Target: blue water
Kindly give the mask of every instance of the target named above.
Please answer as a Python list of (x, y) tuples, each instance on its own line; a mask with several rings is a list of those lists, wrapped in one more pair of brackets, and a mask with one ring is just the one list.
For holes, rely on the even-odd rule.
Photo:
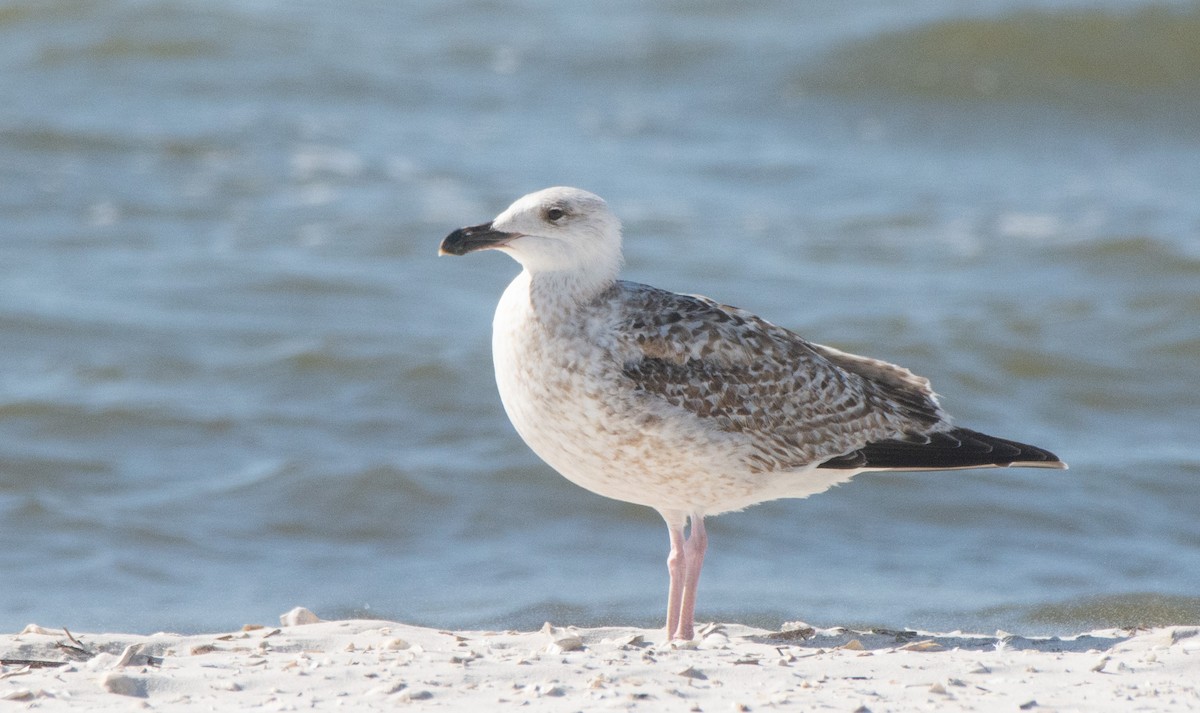
[(783, 622), (1066, 633), (1088, 627), (1200, 621), (1200, 107), (1200, 6), (1119, 3), (625, 2), (594, 8), (554, 3), (213, 2), (14, 0), (0, 6), (0, 630), (31, 623), (85, 629), (198, 631), (266, 621), (300, 603), (326, 617), (367, 615), (441, 627), (523, 628), (555, 623), (657, 625), (664, 607), (666, 531), (655, 512), (585, 493), (556, 475), (524, 448), (504, 417), (490, 373), (490, 312), (517, 266), (499, 254), (436, 259), (436, 244), (453, 228), (487, 220), (521, 194), (552, 184), (577, 185), (604, 195), (626, 224), (627, 277), (749, 308), (816, 341), (897, 362), (929, 377), (960, 424), (1050, 448), (1072, 464), (1068, 472), (1024, 470), (864, 476), (812, 500), (773, 503), (713, 520), (698, 616), (774, 627)]

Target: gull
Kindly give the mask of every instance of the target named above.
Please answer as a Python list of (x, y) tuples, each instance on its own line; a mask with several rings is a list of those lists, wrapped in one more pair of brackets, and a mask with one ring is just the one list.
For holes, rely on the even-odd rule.
[(521, 197), (489, 223), (454, 230), (440, 243), (439, 255), (459, 255), (495, 249), (515, 259), (523, 269), (505, 290), (494, 313), (492, 349), (497, 387), (506, 412), (519, 435), (539, 457), (570, 481), (603, 496), (655, 508), (666, 522), (669, 534), (667, 640), (693, 639), (697, 587), (707, 546), (704, 518), (780, 498), (806, 498), (868, 471), (918, 471), (1010, 466), (1065, 468), (1066, 464), (1047, 450), (952, 425), (926, 379), (896, 365), (812, 343), (749, 312), (696, 295), (685, 295), (617, 279), (622, 262), (622, 226), (602, 198), (577, 188), (553, 187)]

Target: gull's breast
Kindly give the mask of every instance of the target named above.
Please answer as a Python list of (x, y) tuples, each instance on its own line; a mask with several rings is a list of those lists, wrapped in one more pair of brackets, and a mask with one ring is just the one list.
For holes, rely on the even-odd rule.
[(635, 389), (603, 337), (604, 309), (562, 321), (535, 314), (529, 299), (529, 280), (523, 273), (507, 288), (498, 306), (493, 325), (493, 355), (498, 389), (506, 412), (520, 436), (535, 453), (566, 478), (580, 486), (607, 497), (663, 509), (719, 511), (739, 509), (772, 497), (772, 475), (751, 472), (737, 455), (740, 449), (736, 434), (723, 433), (685, 413), (676, 412)]

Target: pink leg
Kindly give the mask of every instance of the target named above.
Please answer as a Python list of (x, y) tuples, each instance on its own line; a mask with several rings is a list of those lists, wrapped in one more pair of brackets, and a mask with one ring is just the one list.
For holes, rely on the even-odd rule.
[(690, 531), (684, 546), (685, 562), (685, 578), (678, 626), (674, 638), (685, 640), (694, 639), (694, 618), (697, 588), (707, 546), (707, 537), (703, 522), (703, 516), (697, 513), (691, 513)]
[(670, 581), (667, 614), (667, 640), (676, 639), (691, 640), (694, 636), (694, 616), (696, 591), (707, 543), (702, 516), (696, 513), (690, 514), (690, 531), (685, 539), (685, 529), (689, 520), (689, 515), (679, 511), (659, 511), (667, 522), (670, 539), (670, 553), (667, 560)]
[(678, 627), (679, 623), (686, 571), (684, 529), (682, 524), (677, 525), (673, 524), (668, 520), (670, 543), (670, 553), (667, 560), (667, 564), (669, 576), (669, 587), (666, 630), (668, 640), (673, 638)]

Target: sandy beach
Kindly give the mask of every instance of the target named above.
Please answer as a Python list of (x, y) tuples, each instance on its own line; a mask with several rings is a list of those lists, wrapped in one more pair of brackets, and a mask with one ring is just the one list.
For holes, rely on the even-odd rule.
[(422, 709), (481, 711), (521, 707), (533, 711), (635, 710), (650, 711), (737, 711), (802, 709), (848, 711), (972, 710), (977, 711), (1179, 711), (1200, 709), (1200, 630), (1196, 627), (1096, 631), (1067, 638), (1027, 638), (999, 632), (989, 635), (810, 628), (793, 622), (776, 633), (732, 624), (709, 624), (688, 644), (664, 644), (662, 631), (625, 628), (574, 629), (547, 624), (541, 631), (444, 631), (379, 620), (324, 621), (298, 607), (272, 626), (249, 625), (236, 632), (197, 635), (85, 633), (29, 625), (23, 632), (0, 637), (0, 710), (222, 710), (390, 709), (400, 706)]

